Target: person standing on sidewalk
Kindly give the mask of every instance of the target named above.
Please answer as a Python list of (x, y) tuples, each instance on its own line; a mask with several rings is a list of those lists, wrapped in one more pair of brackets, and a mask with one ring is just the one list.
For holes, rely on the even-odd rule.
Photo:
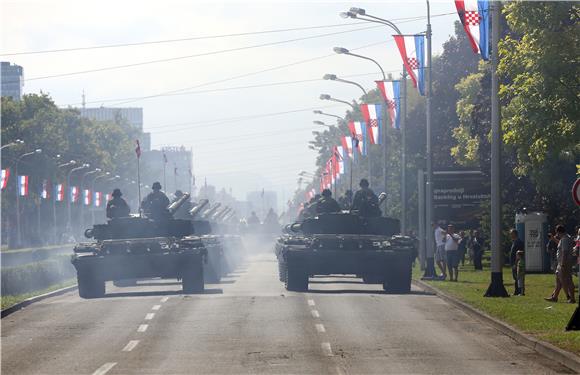
[(472, 253), (472, 259), (475, 271), (482, 271), (482, 263), (483, 251), (484, 241), (482, 237), (480, 236), (479, 231), (475, 230), (473, 234), (471, 241)]
[(519, 239), (518, 232), (515, 228), (510, 231), (511, 240), (512, 238), (512, 243), (510, 251), (510, 264), (512, 268), (512, 275), (514, 282), (514, 291), (513, 295), (515, 296), (520, 295), (521, 291), (518, 285), (517, 270), (517, 266), (516, 259), (518, 251), (525, 252), (523, 240)]
[(563, 289), (567, 297), (567, 303), (576, 303), (574, 286), (572, 278), (572, 265), (573, 259), (572, 255), (573, 247), (574, 246), (571, 237), (566, 232), (564, 225), (558, 225), (556, 228), (556, 238), (559, 240), (557, 250), (557, 262), (556, 274), (557, 278), (556, 287), (550, 297), (544, 299), (551, 302), (557, 302), (560, 290)]
[(434, 232), (434, 236), (436, 244), (435, 259), (437, 264), (441, 271), (439, 278), (442, 280), (446, 280), (446, 266), (445, 243), (445, 237), (446, 233), (441, 227), (441, 223), (433, 223)]
[(447, 228), (447, 233), (445, 236), (445, 243), (444, 245), (447, 262), (447, 266), (449, 271), (450, 281), (458, 282), (458, 271), (459, 261), (460, 255), (458, 249), (461, 238), (460, 236), (454, 233), (454, 225), (449, 224)]

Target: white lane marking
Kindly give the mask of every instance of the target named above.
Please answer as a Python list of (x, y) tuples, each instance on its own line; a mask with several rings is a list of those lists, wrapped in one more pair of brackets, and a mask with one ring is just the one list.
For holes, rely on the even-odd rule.
[(331, 343), (325, 342), (324, 341), (321, 345), (324, 355), (328, 356), (332, 356), (333, 355), (332, 350), (330, 344)]
[(315, 306), (315, 304), (314, 300), (310, 299), (307, 301), (309, 306)]
[(320, 316), (319, 312), (316, 310), (311, 310), (311, 313), (314, 318), (319, 318)]
[(152, 320), (154, 318), (155, 314), (156, 313), (148, 313), (147, 315), (146, 313), (145, 320)]
[(106, 363), (96, 370), (93, 374), (94, 375), (103, 375), (105, 374), (114, 367), (117, 363), (115, 362), (108, 362), (110, 363)]
[(163, 303), (167, 302), (169, 298), (168, 296), (162, 298), (161, 299), (160, 301)]
[(143, 324), (139, 325), (139, 326), (137, 331), (140, 332), (145, 332), (147, 330), (148, 326), (148, 324)]
[(326, 332), (325, 328), (323, 324), (316, 324), (315, 326), (318, 333), (322, 333)]
[(161, 305), (154, 305), (152, 308), (152, 310), (159, 310), (161, 307)]
[(131, 351), (139, 344), (139, 340), (132, 340), (121, 350), (125, 352), (129, 352)]

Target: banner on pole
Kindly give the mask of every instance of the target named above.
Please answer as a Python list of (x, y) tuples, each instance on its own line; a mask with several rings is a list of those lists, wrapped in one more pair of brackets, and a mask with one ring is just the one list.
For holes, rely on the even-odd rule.
[(480, 54), (483, 60), (489, 60), (489, 31), (490, 33), (489, 1), (485, 0), (456, 0), (455, 3), (458, 14), (471, 46), (474, 53)]
[(28, 191), (29, 185), (28, 187), (29, 181), (29, 176), (23, 175), (19, 175), (18, 178), (18, 194), (21, 196), (28, 196)]
[(413, 83), (413, 86), (419, 90), (420, 95), (425, 96), (425, 70), (426, 66), (425, 61), (425, 35), (393, 35), (406, 69)]

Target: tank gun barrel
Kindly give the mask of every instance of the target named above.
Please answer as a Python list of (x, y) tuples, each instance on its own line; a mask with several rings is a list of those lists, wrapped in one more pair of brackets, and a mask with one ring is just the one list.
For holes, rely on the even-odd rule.
[(221, 203), (217, 202), (219, 203), (215, 203), (214, 206), (213, 206), (202, 214), (202, 218), (206, 219), (210, 217), (214, 214), (217, 209), (221, 206)]
[(194, 217), (199, 213), (209, 204), (209, 200), (205, 199), (201, 199), (198, 204), (193, 208), (189, 212), (192, 217)]
[(218, 221), (223, 221), (224, 217), (233, 209), (228, 206), (226, 206), (226, 208), (218, 214), (216, 215), (215, 220)]
[(170, 204), (167, 208), (168, 212), (173, 215), (188, 199), (189, 201), (190, 194), (188, 193), (186, 193), (182, 196), (176, 201)]
[(388, 195), (384, 192), (380, 193), (380, 194), (378, 198), (378, 206), (380, 207), (385, 200), (386, 200), (387, 196)]

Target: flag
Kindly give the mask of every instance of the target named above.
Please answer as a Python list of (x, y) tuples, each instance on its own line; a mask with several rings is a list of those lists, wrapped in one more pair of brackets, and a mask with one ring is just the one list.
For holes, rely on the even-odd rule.
[(51, 186), (49, 181), (45, 179), (42, 183), (41, 186), (40, 194), (41, 198), (45, 199), (49, 199), (50, 197), (50, 186)]
[(164, 151), (163, 154), (163, 160), (165, 164), (168, 163), (168, 160), (166, 155)]
[(342, 136), (341, 139), (342, 146), (349, 158), (353, 158), (353, 147), (352, 149), (353, 142), (351, 138), (351, 136)]
[(372, 144), (381, 144), (382, 132), (382, 105), (378, 104), (361, 104), (360, 107), (362, 115), (367, 125), (368, 129), (368, 133), (370, 136), (370, 140)]
[(405, 67), (413, 83), (413, 87), (418, 88), (420, 95), (425, 95), (425, 81), (424, 76), (425, 60), (424, 35), (393, 35), (402, 58)]
[(111, 200), (112, 200), (112, 195), (111, 193), (107, 193), (106, 196), (106, 200), (107, 202)]
[(55, 201), (64, 201), (64, 184), (55, 184), (55, 189), (54, 187), (55, 195), (54, 194)]
[(345, 158), (346, 158), (344, 146), (336, 146), (336, 149), (338, 153), (339, 157), (339, 162), (338, 160), (339, 168), (339, 174), (345, 174), (346, 172)]
[(94, 207), (100, 207), (102, 203), (102, 192), (94, 192)]
[(21, 196), (28, 196), (28, 192), (29, 176), (23, 175), (19, 175), (18, 178), (18, 194)]
[(351, 121), (348, 125), (353, 138), (353, 148), (357, 148), (361, 155), (366, 156), (367, 152), (367, 148), (365, 140), (366, 136), (366, 126), (364, 122), (356, 121)]
[(71, 186), (70, 189), (70, 198), (69, 196), (70, 202), (75, 203), (78, 201), (79, 197), (79, 187), (77, 186)]
[(83, 192), (83, 203), (85, 206), (89, 206), (91, 203), (91, 191), (88, 189), (84, 189)]
[(475, 0), (456, 0), (455, 3), (460, 20), (468, 37), (471, 46), (474, 53), (479, 53), (483, 60), (489, 60), (489, 34), (490, 28), (489, 23), (490, 19), (489, 14), (489, 1), (485, 0), (481, 1)]
[(2, 169), (1, 172), (1, 177), (0, 186), (2, 190), (6, 188), (9, 180), (10, 174), (10, 169), (8, 168), (6, 169)]
[(138, 159), (139, 157), (140, 159), (141, 153), (140, 143), (139, 140), (136, 140), (136, 147), (135, 151)]
[(393, 81), (375, 81), (384, 100), (387, 104), (387, 109), (391, 123), (391, 127), (396, 129), (400, 129), (400, 108), (401, 104), (400, 89), (400, 81), (397, 80)]

